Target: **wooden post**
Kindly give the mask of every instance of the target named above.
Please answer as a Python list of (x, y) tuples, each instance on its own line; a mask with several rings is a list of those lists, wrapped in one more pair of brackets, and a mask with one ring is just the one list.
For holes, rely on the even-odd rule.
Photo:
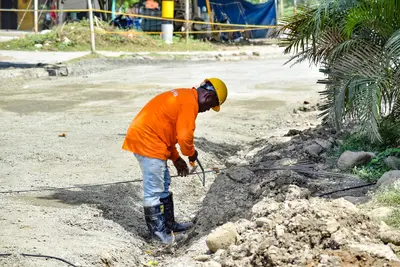
[(297, 2), (298, 1), (294, 0), (294, 8), (293, 12), (294, 10), (294, 15), (296, 15), (296, 10), (297, 12), (296, 8), (297, 10)]
[(34, 0), (34, 31), (37, 35), (38, 31), (38, 0)]
[[(213, 23), (211, 22), (213, 22), (213, 17), (211, 11), (211, 6), (209, 0), (206, 0), (207, 11), (209, 16), (209, 22)], [(212, 23), (211, 26), (212, 30), (214, 30), (214, 26)]]
[(57, 7), (57, 9), (61, 10), (61, 11), (58, 16), (58, 24), (61, 24), (61, 26), (64, 22), (64, 10), (63, 12), (64, 6), (63, 1), (59, 1)]
[(112, 20), (116, 19), (115, 18), (116, 4), (116, 0), (112, 0)]
[(187, 19), (185, 28), (186, 32), (186, 43), (188, 43), (189, 39), (189, 24), (188, 20), (190, 19), (189, 10), (189, 0), (186, 0), (185, 3), (185, 19), (186, 21)]
[(90, 27), (91, 35), (91, 49), (92, 53), (95, 53), (95, 34), (94, 30), (93, 15), (92, 0), (88, 0), (89, 16)]

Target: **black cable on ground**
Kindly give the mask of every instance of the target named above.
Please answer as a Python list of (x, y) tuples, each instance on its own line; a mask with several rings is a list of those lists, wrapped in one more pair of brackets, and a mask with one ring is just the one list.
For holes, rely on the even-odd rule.
[[(36, 189), (17, 190), (1, 191), (0, 190), (0, 194), (22, 193), (29, 192), (51, 191), (60, 190), (76, 189), (81, 188), (86, 188), (102, 186), (109, 185), (122, 184), (129, 183), (142, 182), (142, 179), (138, 179), (136, 180), (131, 180), (116, 182), (105, 183), (85, 185), (85, 184), (73, 186), (65, 187), (55, 187)], [(200, 174), (202, 174), (202, 172), (200, 173), (195, 172), (197, 173), (189, 173), (188, 176)], [(212, 170), (208, 171), (206, 171), (203, 173), (212, 173), (210, 172), (216, 173), (216, 171)], [(174, 175), (170, 177), (172, 178), (179, 177), (179, 175)], [(218, 170), (222, 170), (224, 169), (220, 169)]]
[[(75, 267), (79, 267), (71, 263), (64, 259), (58, 257), (45, 255), (34, 254), (20, 253), (22, 254), (18, 254), (25, 257), (29, 257), (44, 258), (54, 259), (60, 261), (61, 261), (69, 265), (70, 266)], [(8, 253), (0, 253), (0, 257), (7, 257), (12, 255), (14, 254)]]
[(349, 190), (361, 188), (375, 185), (377, 183), (375, 182), (371, 183), (365, 184), (364, 185), (354, 186), (342, 189), (332, 191), (324, 193), (317, 195), (317, 197), (321, 197), (333, 194), (339, 192), (347, 191)]

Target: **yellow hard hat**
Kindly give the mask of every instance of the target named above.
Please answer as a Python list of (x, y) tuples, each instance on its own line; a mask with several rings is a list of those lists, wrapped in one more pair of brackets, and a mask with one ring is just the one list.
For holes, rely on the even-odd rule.
[(227, 97), (228, 91), (227, 93), (227, 88), (224, 82), (221, 80), (217, 78), (208, 78), (204, 80), (206, 81), (204, 82), (210, 82), (214, 88), (216, 92), (219, 101), (219, 105), (215, 107), (211, 108), (215, 111), (218, 112), (220, 109), (220, 105), (222, 105), (225, 101)]

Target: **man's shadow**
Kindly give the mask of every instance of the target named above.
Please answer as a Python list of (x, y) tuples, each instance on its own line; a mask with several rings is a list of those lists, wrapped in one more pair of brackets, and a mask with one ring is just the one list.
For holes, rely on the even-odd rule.
[(45, 199), (54, 199), (62, 201), (64, 203), (71, 205), (92, 204), (103, 212), (102, 216), (106, 219), (111, 220), (122, 226), (125, 230), (145, 239), (149, 239), (149, 236), (144, 218), (142, 202), (143, 202), (143, 191), (141, 182), (137, 182), (135, 183), (120, 184), (90, 187), (83, 187), (78, 190), (65, 190), (59, 191), (49, 196), (38, 198)]

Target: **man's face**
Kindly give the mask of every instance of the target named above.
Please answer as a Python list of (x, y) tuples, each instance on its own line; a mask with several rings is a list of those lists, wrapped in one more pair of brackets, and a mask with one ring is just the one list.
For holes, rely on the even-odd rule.
[(202, 113), (207, 111), (214, 107), (219, 105), (219, 102), (217, 96), (215, 92), (204, 89), (201, 89), (199, 93), (199, 113)]

